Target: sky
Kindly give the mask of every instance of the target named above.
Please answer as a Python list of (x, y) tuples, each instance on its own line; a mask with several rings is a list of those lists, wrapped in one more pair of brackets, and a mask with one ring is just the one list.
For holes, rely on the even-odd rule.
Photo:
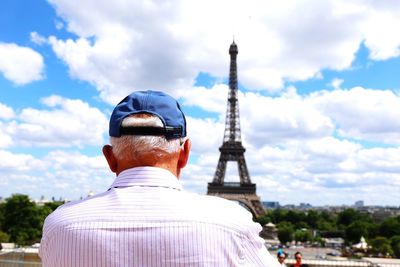
[[(15, 193), (28, 194), (31, 198), (79, 199), (91, 192), (100, 193), (108, 189), (115, 177), (109, 170), (100, 150), (108, 141), (108, 120), (115, 104), (134, 90), (163, 90), (178, 99), (187, 117), (188, 134), (193, 144), (190, 162), (182, 173), (181, 181), (186, 190), (205, 194), (216, 169), (225, 126), (225, 116), (228, 92), (229, 58), (228, 49), (234, 38), (239, 50), (238, 59), (239, 102), (242, 142), (246, 149), (245, 156), (251, 179), (257, 186), (257, 193), (263, 201), (278, 201), (282, 204), (351, 205), (362, 199), (366, 205), (382, 205), (399, 206), (400, 182), (400, 1), (340, 0), (245, 0), (198, 1), (58, 0), (5, 0), (0, 2), (0, 196), (5, 198)], [(229, 162), (225, 181), (239, 181), (236, 162)]]

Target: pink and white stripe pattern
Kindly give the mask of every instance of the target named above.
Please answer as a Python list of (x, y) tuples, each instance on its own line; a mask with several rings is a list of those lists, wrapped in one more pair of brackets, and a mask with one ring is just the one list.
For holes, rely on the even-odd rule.
[(203, 196), (183, 191), (177, 178), (167, 170), (150, 167), (128, 169), (118, 176), (108, 191), (85, 200), (67, 203), (46, 218), (40, 250), (43, 266), (82, 266), (86, 267), (139, 266), (277, 266), (277, 261), (267, 252), (262, 239), (258, 235), (261, 227), (252, 221), (250, 213), (236, 203), (215, 197)]

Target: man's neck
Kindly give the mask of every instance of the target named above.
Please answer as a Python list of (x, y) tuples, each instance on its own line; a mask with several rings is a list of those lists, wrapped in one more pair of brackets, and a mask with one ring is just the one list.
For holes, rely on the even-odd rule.
[(161, 168), (166, 170), (170, 172), (179, 179), (180, 173), (180, 169), (168, 162), (163, 162), (157, 161), (159, 162), (147, 163), (148, 164), (141, 162), (132, 162), (129, 164), (120, 165), (122, 166), (117, 170), (116, 175), (119, 175), (122, 171), (133, 168), (138, 167), (152, 167)]

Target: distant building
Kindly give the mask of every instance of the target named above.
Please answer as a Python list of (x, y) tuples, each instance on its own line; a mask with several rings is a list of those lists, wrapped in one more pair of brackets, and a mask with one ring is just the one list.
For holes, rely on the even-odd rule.
[(357, 209), (358, 208), (364, 207), (364, 201), (360, 200), (358, 201), (356, 201), (354, 205)]
[(300, 203), (299, 208), (302, 209), (308, 209), (312, 208), (312, 205), (308, 203)]
[(269, 209), (275, 209), (280, 208), (280, 206), (279, 202), (273, 201), (265, 201), (267, 202), (262, 202), (262, 206), (263, 204), (264, 208)]
[(325, 246), (329, 248), (341, 248), (344, 244), (344, 239), (339, 237), (337, 238), (326, 238), (322, 239), (325, 241)]
[(296, 206), (293, 204), (286, 204), (288, 205), (284, 205), (283, 208), (288, 209), (292, 209), (292, 210), (296, 209)]
[(46, 199), (43, 195), (42, 195), (40, 199), (39, 200), (31, 199), (31, 202), (33, 202), (37, 205), (39, 206), (43, 206), (47, 203), (54, 202), (51, 200)]

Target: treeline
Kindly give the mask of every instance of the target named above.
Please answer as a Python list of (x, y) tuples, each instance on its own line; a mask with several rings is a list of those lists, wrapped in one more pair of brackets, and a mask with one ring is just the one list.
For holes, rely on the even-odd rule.
[(40, 242), (43, 224), (45, 218), (63, 202), (55, 202), (47, 203), (42, 206), (40, 206), (31, 201), (27, 195), (15, 194), (8, 198), (2, 203), (0, 203), (0, 242), (12, 242), (22, 246), (29, 245)]
[(269, 211), (264, 215), (259, 217), (257, 221), (262, 225), (272, 221), (278, 228), (278, 237), (281, 243), (285, 244), (292, 241), (324, 244), (323, 238), (329, 238), (340, 237), (344, 239), (345, 244), (349, 246), (360, 242), (360, 238), (363, 236), (371, 247), (369, 253), (375, 255), (400, 257), (400, 216), (394, 217), (388, 217), (380, 221), (374, 220), (371, 215), (350, 208), (338, 213), (324, 211), (320, 212), (314, 210), (304, 211), (300, 211), (280, 209)]
[[(374, 220), (370, 214), (363, 213), (353, 209), (347, 209), (338, 213), (324, 211), (320, 212), (314, 210), (310, 210), (305, 212), (292, 210), (280, 209), (275, 209), (266, 213), (262, 216), (258, 217), (257, 220), (261, 225), (271, 222), (277, 226), (278, 230), (278, 237), (282, 245), (294, 241), (313, 244), (316, 243), (324, 244), (323, 238), (341, 237), (345, 240), (345, 244), (349, 246), (358, 243), (362, 235), (373, 248), (368, 252), (377, 255), (400, 257), (400, 216), (386, 218), (380, 221)], [(51, 202), (40, 206), (31, 201), (27, 195), (15, 194), (8, 198), (0, 204), (0, 242), (13, 242), (19, 245), (29, 245), (40, 242), (44, 218), (64, 202)]]

